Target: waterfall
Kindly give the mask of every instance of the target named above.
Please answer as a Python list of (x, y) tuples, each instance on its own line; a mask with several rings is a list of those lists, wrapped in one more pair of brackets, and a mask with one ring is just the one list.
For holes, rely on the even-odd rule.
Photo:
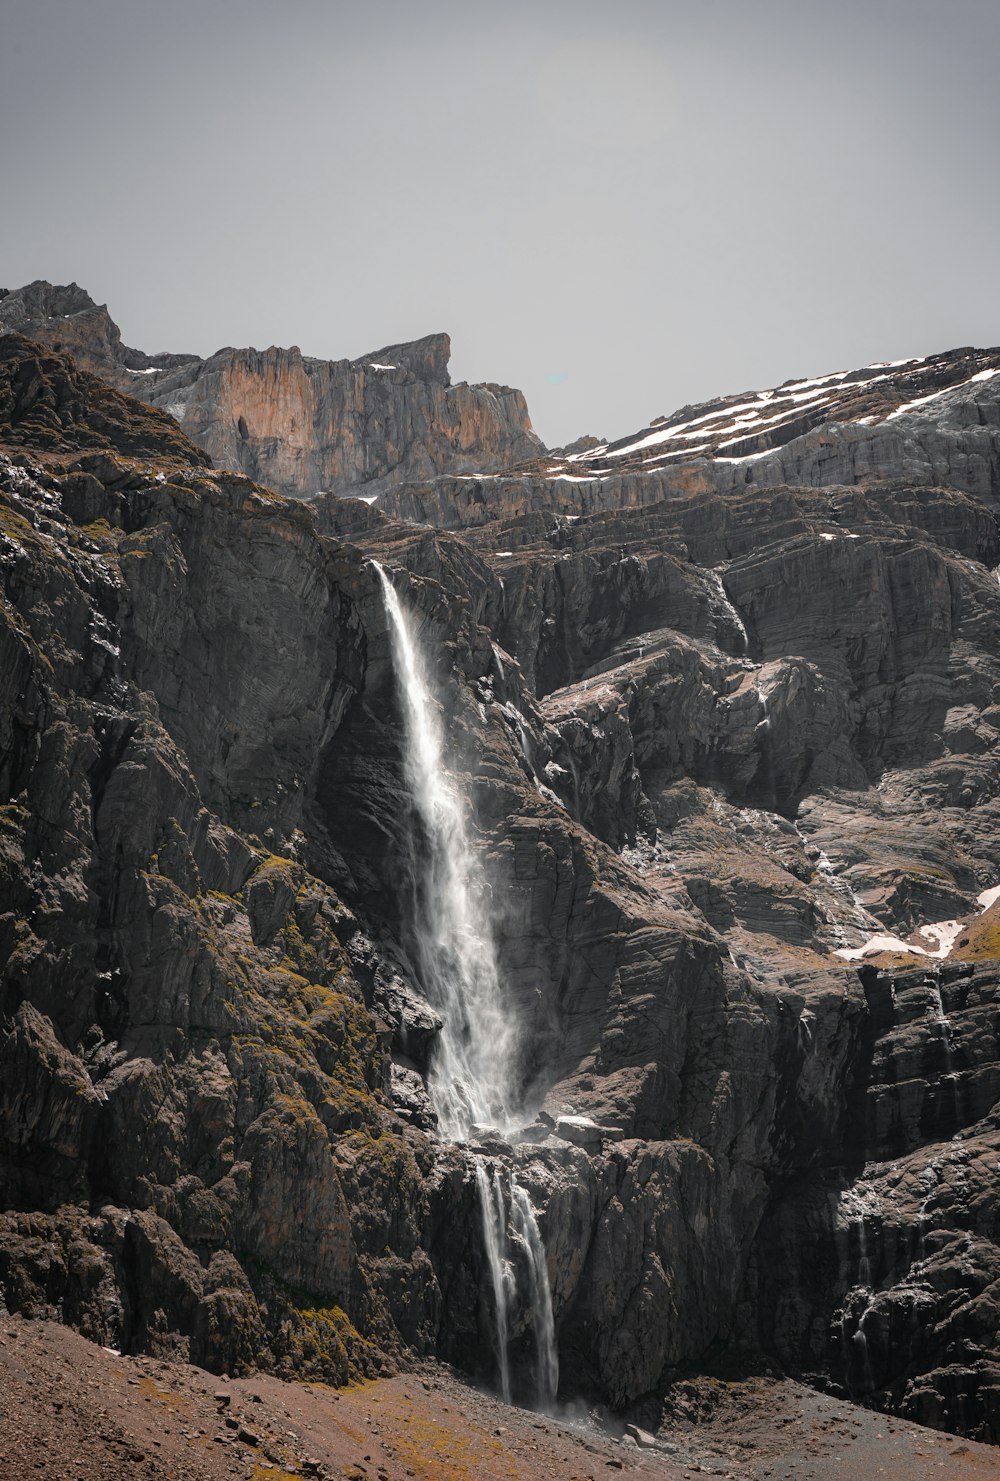
[(498, 1173), (488, 1173), (483, 1158), (477, 1158), (475, 1171), (486, 1255), (494, 1304), (494, 1342), (503, 1397), (509, 1403), (511, 1398), (509, 1351), (511, 1309), (517, 1294), (514, 1255), (507, 1229), (512, 1227), (516, 1252), (527, 1265), (527, 1296), (536, 1352), (535, 1399), (538, 1408), (546, 1409), (554, 1402), (558, 1387), (558, 1365), (553, 1308), (545, 1252), (534, 1207), (526, 1190), (511, 1178), (508, 1214)]
[(931, 1012), (935, 1022), (941, 1025), (945, 1041), (950, 1043), (950, 1023), (944, 1007), (940, 979), (935, 975), (930, 975), (926, 981), (931, 1003)]
[(475, 1172), (480, 1204), (484, 1242), (490, 1274), (494, 1300), (495, 1343), (502, 1396), (505, 1402), (511, 1403), (511, 1393), (508, 1342), (508, 1318), (509, 1296), (508, 1268), (506, 1260), (506, 1220), (501, 1189), (498, 1180), (490, 1181), (483, 1159), (476, 1158)]
[(551, 1294), (544, 1248), (535, 1212), (527, 1193), (515, 1182), (511, 1183), (511, 1200), (513, 1223), (526, 1248), (529, 1264), (529, 1290), (537, 1356), (536, 1390), (538, 1406), (545, 1409), (554, 1401), (558, 1386), (558, 1362)]
[(728, 594), (719, 571), (712, 569), (705, 573), (712, 585), (720, 601), (722, 608), (730, 618), (738, 632), (742, 641), (744, 654), (749, 650), (749, 639), (746, 627), (740, 614)]
[(416, 955), (423, 991), (444, 1020), (429, 1074), (428, 1087), (445, 1139), (467, 1141), (474, 1125), (508, 1131), (512, 1128), (516, 1041), (512, 1018), (502, 1002), (495, 950), (482, 902), (487, 889), (470, 840), (461, 799), (447, 771), (441, 715), (426, 662), (407, 616), (385, 571), (373, 562), (380, 578), (391, 631), (393, 657), (403, 705), (405, 736), (405, 776), (427, 840), (426, 858), (413, 868), (417, 894), (415, 917)]
[[(409, 618), (387, 574), (377, 562), (372, 562), (380, 579), (391, 635), (393, 662), (403, 705), (406, 780), (425, 836), (425, 857), (412, 856), (416, 958), (423, 989), (443, 1019), (428, 1075), (428, 1088), (443, 1138), (464, 1143), (480, 1128), (491, 1128), (508, 1137), (516, 1125), (516, 1030), (502, 1000), (499, 972), (485, 904), (489, 895), (467, 826), (463, 804), (447, 769), (441, 712), (428, 665)], [(503, 1399), (511, 1402), (510, 1325), (518, 1294), (517, 1263), (527, 1266), (526, 1300), (534, 1333), (537, 1357), (536, 1398), (541, 1407), (553, 1403), (559, 1382), (553, 1307), (545, 1253), (537, 1218), (528, 1193), (511, 1177), (508, 1208), (497, 1171), (488, 1172), (484, 1158), (476, 1154), (474, 1161), (484, 1247), (494, 1305), (494, 1344)]]
[(865, 1220), (863, 1215), (859, 1215), (857, 1222), (859, 1257), (858, 1261), (860, 1282), (867, 1289), (871, 1289), (872, 1283), (870, 1262), (867, 1249), (867, 1240)]

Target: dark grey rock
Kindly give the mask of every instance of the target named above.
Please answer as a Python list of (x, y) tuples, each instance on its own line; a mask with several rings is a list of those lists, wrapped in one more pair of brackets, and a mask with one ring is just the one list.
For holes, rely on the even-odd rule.
[[(920, 425), (948, 486), (881, 477), (829, 488), (628, 472), (586, 484), (503, 477), (461, 538), (322, 503), (311, 511), (206, 464), (165, 418), (11, 335), (0, 344), (0, 583), (0, 969), (0, 1284), (10, 1309), (60, 1313), (99, 1341), (237, 1371), (256, 1363), (332, 1381), (432, 1352), (491, 1382), (491, 1317), (472, 1151), (526, 1188), (539, 1214), (558, 1329), (564, 1393), (590, 1392), (621, 1409), (709, 1359), (775, 1361), (886, 1408), (996, 1440), (997, 916), (977, 912), (977, 895), (1000, 880), (1000, 595), (995, 491), (981, 489), (990, 379), (950, 390)], [(489, 872), (504, 993), (521, 1031), (525, 1103), (538, 1117), (516, 1145), (485, 1129), (475, 1150), (436, 1140), (422, 1078), (438, 1027), (410, 967), (405, 802), (399, 709), (372, 555), (396, 568), (449, 698), (449, 739)], [(880, 931), (899, 935), (953, 915), (961, 925), (950, 959), (939, 964), (898, 951), (860, 967), (837, 955)], [(528, 1393), (534, 1335), (522, 1283), (509, 1328), (515, 1367)], [(419, 498), (457, 524), (473, 507), (472, 490), (439, 478)], [(441, 345), (427, 344), (395, 372), (443, 395)], [(788, 459), (857, 439), (812, 431), (767, 451)], [(898, 420), (859, 429), (891, 459)]]

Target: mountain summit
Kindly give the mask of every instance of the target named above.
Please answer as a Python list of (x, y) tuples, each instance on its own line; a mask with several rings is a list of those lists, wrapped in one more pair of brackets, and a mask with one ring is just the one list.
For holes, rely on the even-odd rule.
[(446, 334), (433, 334), (413, 342), (388, 346), (354, 360), (331, 361), (304, 356), (298, 348), (222, 349), (207, 359), (175, 353), (148, 354), (125, 346), (108, 310), (75, 284), (56, 286), (41, 280), (0, 296), (0, 331), (15, 331), (72, 356), (76, 362), (127, 393), (169, 412), (217, 466), (243, 473), (295, 498), (325, 490), (362, 492), (369, 497), (399, 481), (507, 467), (545, 451), (532, 429), (522, 393), (501, 385), (452, 385), (448, 372), (450, 341)]

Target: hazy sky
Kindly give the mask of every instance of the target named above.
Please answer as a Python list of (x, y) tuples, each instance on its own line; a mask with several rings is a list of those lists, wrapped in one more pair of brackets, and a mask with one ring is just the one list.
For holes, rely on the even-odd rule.
[(79, 282), (108, 306), (131, 345), (208, 353), (224, 344), (299, 344), (306, 353), (339, 358), (444, 328), (453, 336), (452, 378), (503, 381), (524, 389), (537, 431), (552, 445), (586, 432), (619, 436), (688, 401), (879, 360), (1000, 339), (999, 0), (490, 0), (0, 0), (0, 285), (12, 288), (37, 277)]

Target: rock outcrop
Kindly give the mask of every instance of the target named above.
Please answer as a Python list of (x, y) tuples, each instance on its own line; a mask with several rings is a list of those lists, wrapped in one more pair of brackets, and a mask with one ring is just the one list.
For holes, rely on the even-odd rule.
[[(491, 1313), (473, 1157), (529, 1193), (544, 1237), (566, 1395), (592, 1394), (625, 1409), (698, 1365), (774, 1360), (826, 1387), (978, 1437), (997, 1441), (995, 1296), (1000, 1081), (991, 988), (999, 955), (988, 892), (999, 883), (1000, 537), (996, 491), (968, 476), (989, 420), (957, 426), (985, 389), (946, 391), (920, 436), (952, 439), (937, 475), (731, 484), (706, 466), (667, 488), (661, 470), (630, 473), (585, 506), (580, 484), (539, 473), (469, 484), (522, 489), (520, 503), (447, 503), (455, 478), (426, 484), (451, 531), (408, 525), (357, 499), (324, 496), (303, 507), (206, 462), (167, 414), (124, 397), (56, 352), (12, 335), (0, 341), (1, 644), (0, 1285), (9, 1308), (58, 1315), (100, 1340), (231, 1369), (254, 1364), (334, 1379), (432, 1351), (489, 1382)], [(473, 812), (494, 902), (493, 934), (519, 1050), (524, 1135), (465, 1148), (439, 1141), (423, 1080), (439, 1023), (420, 991), (405, 882), (414, 867), (400, 717), (380, 588), (368, 557), (388, 566), (436, 664), (454, 767)], [(520, 1394), (531, 1392), (532, 1326), (526, 1306), (510, 1314)], [(416, 484), (378, 502), (413, 512)], [(949, 920), (945, 954), (918, 932)]]
[(363, 489), (369, 497), (400, 480), (504, 468), (545, 451), (532, 429), (522, 393), (504, 385), (451, 385), (448, 369), (450, 342), (447, 334), (435, 334), (414, 342), (386, 347), (354, 360), (330, 361), (304, 356), (298, 348), (222, 349), (208, 359), (182, 354), (148, 354), (126, 347), (105, 306), (96, 304), (78, 285), (58, 286), (40, 281), (0, 296), (0, 331), (23, 333), (55, 350), (70, 353), (79, 364), (129, 394), (168, 412), (219, 467), (239, 471), (295, 498), (326, 490)]
[(1000, 1371), (994, 1339), (1000, 1319), (997, 1303), (996, 1182), (1000, 1080), (996, 1015), (997, 964), (948, 963), (895, 972), (867, 968), (868, 1031), (849, 1134), (841, 1150), (841, 1167), (816, 1169), (797, 1178), (770, 1210), (756, 1257), (757, 1308), (766, 1315), (769, 1344), (787, 1366), (817, 1375), (832, 1366), (844, 1390), (860, 1399), (938, 1428), (977, 1428), (996, 1438), (990, 1419), (1000, 1400)]

